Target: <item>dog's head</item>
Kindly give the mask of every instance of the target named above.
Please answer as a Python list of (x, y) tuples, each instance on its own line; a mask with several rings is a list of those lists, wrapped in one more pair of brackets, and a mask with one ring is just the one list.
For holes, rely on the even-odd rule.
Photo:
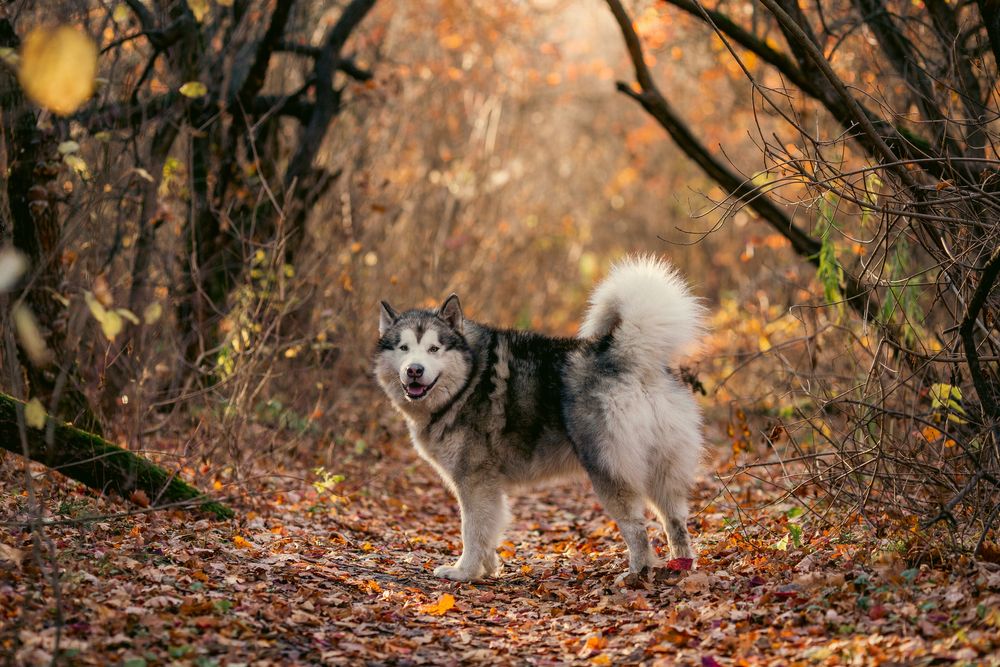
[(471, 368), (471, 352), (464, 336), (464, 320), (458, 296), (451, 294), (437, 310), (412, 310), (399, 314), (385, 301), (381, 302), (379, 324), (379, 340), (375, 366), (375, 374), (380, 384), (395, 404), (408, 412), (431, 412), (445, 405), (464, 385)]

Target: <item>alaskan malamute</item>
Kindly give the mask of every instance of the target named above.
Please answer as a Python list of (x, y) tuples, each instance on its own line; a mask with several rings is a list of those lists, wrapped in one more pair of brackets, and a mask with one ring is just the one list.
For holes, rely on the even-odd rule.
[(648, 503), (660, 518), (668, 538), (672, 558), (693, 558), (686, 526), (689, 493), (702, 451), (702, 416), (694, 398), (669, 365), (702, 334), (703, 308), (673, 268), (653, 257), (639, 257), (621, 261), (591, 295), (590, 306), (577, 338), (552, 338), (537, 333), (497, 329), (465, 319), (457, 295), (450, 295), (437, 310), (410, 310), (400, 313), (382, 301), (375, 371), (379, 383), (406, 420), (415, 448), (436, 470), (460, 502), (463, 551), (456, 564), (436, 567), (435, 575), (466, 582), (495, 574), (499, 564), (496, 550), (509, 515), (505, 493), (522, 485), (584, 470), (608, 513), (617, 523), (629, 550), (629, 572), (637, 573), (657, 563), (648, 539), (644, 511)]

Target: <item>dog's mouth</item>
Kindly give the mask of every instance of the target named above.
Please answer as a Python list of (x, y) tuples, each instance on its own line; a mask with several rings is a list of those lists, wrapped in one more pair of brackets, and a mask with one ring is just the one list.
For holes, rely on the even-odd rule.
[(403, 385), (404, 387), (407, 398), (414, 401), (422, 399), (426, 396), (435, 385), (438, 379), (436, 379), (429, 384), (425, 385), (417, 381), (414, 381)]

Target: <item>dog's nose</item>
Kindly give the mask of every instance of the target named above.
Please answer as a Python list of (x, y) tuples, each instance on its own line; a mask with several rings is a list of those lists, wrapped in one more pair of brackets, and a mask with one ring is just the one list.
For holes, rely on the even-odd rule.
[(407, 367), (406, 374), (407, 372), (407, 377), (414, 379), (420, 378), (423, 374), (424, 370), (423, 366), (419, 364), (412, 364)]

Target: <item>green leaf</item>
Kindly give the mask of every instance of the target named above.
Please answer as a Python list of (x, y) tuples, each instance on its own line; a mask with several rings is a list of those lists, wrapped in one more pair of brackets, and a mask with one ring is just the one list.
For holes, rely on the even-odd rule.
[(802, 546), (802, 535), (803, 531), (801, 526), (799, 524), (791, 523), (788, 526), (788, 531), (794, 545), (797, 548)]
[(818, 257), (819, 263), (817, 270), (817, 277), (824, 289), (824, 300), (829, 304), (841, 302), (840, 291), (840, 285), (843, 275), (842, 267), (840, 266), (836, 256), (836, 249), (830, 233), (836, 226), (834, 221), (835, 209), (836, 204), (832, 195), (825, 195), (819, 199), (819, 216), (817, 227), (821, 237), (821, 245)]
[(786, 518), (793, 519), (798, 517), (805, 513), (802, 507), (797, 506), (792, 508), (786, 512)]

